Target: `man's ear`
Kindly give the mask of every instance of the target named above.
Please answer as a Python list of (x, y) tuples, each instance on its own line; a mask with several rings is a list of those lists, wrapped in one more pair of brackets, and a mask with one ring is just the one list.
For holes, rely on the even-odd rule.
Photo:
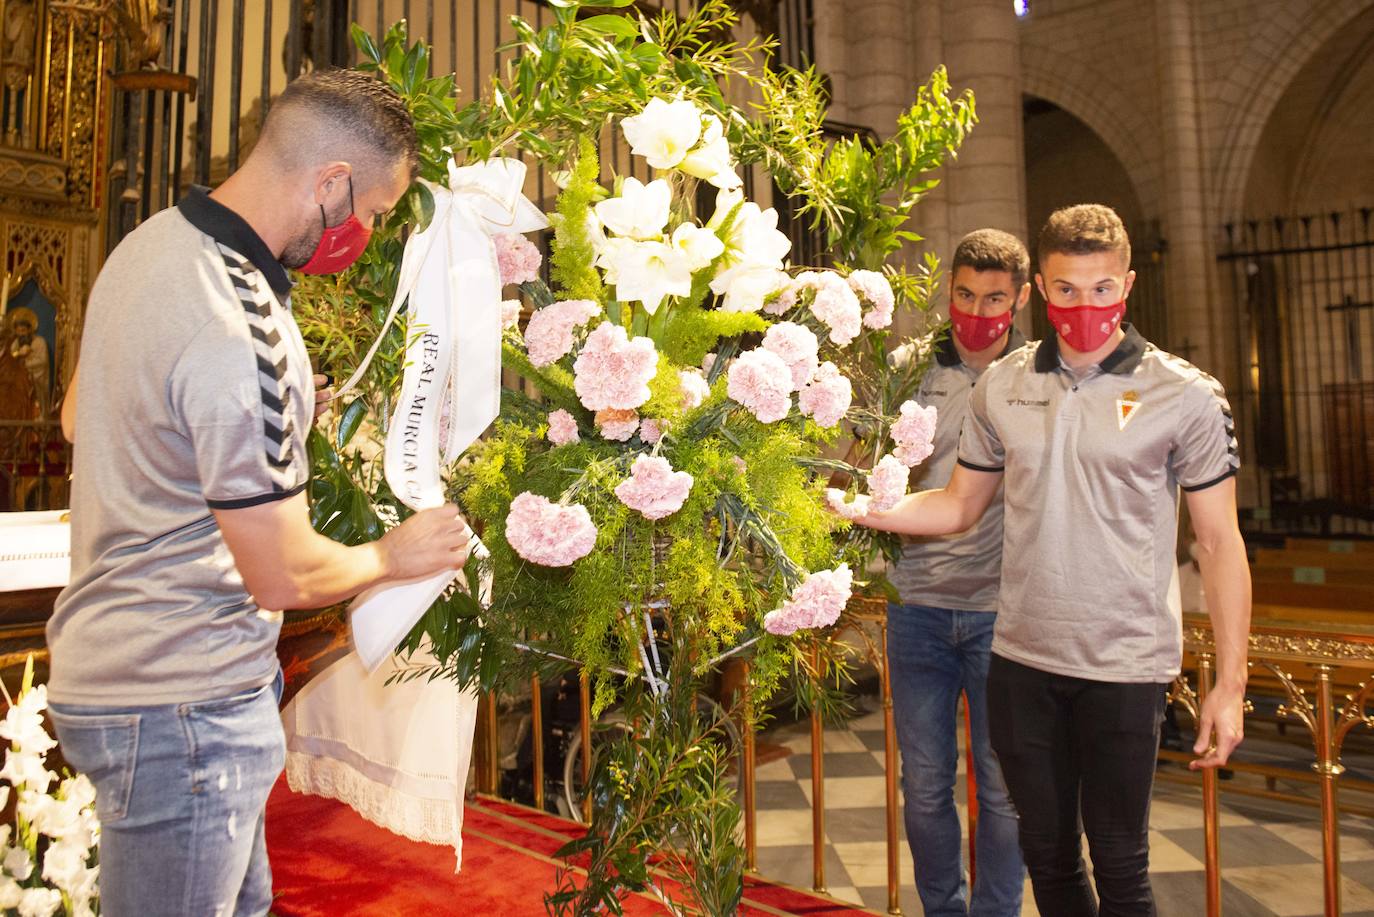
[(1040, 273), (1036, 273), (1034, 277), (1036, 285), (1046, 302), (1050, 301), (1044, 284), (1043, 277)]
[(1133, 287), (1134, 282), (1136, 278), (1136, 272), (1132, 270), (1127, 272), (1125, 277), (1122, 297), (1123, 301), (1127, 299)]
[(351, 176), (352, 168), (348, 162), (336, 161), (324, 165), (317, 174), (314, 186), (314, 199), (316, 204), (323, 206), (336, 195), (336, 187), (344, 185)]
[(1013, 315), (1017, 314), (1026, 306), (1029, 301), (1031, 293), (1031, 285), (1029, 281), (1022, 285), (1013, 307)]

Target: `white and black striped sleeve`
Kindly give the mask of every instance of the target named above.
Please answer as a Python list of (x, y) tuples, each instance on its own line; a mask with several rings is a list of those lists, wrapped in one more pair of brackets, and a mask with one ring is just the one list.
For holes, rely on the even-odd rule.
[(309, 479), (304, 437), (308, 431), (295, 429), (293, 401), (300, 396), (289, 383), (284, 357), (274, 357), (272, 339), (280, 333), (270, 326), (257, 326), (236, 315), (215, 318), (195, 336), (177, 363), (169, 389), (181, 434), (189, 438), (195, 455), (199, 489), (212, 509), (244, 508), (287, 498), (301, 492)]
[(1220, 483), (1238, 472), (1240, 463), (1234, 418), (1223, 388), (1217, 380), (1204, 373), (1200, 373), (1188, 385), (1184, 392), (1180, 416), (1171, 457), (1173, 472), (1184, 491), (1202, 490)]

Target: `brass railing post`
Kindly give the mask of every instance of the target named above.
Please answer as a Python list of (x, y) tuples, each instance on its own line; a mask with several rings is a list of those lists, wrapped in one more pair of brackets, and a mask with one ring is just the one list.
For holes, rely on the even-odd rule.
[(1314, 738), (1318, 757), (1314, 767), (1320, 778), (1325, 914), (1329, 917), (1336, 917), (1340, 914), (1339, 827), (1337, 804), (1337, 780), (1344, 769), (1340, 763), (1337, 747), (1332, 734), (1335, 713), (1332, 694), (1331, 666), (1317, 665), (1317, 705)]
[(900, 846), (901, 840), (898, 830), (898, 792), (897, 788), (898, 754), (890, 673), (891, 663), (889, 652), (887, 618), (883, 617), (878, 620), (882, 664), (881, 671), (881, 685), (884, 731), (884, 748), (887, 862), (888, 902), (888, 914), (901, 915), (900, 898)]
[(499, 762), (500, 756), (498, 718), (498, 698), (494, 691), (488, 695), (488, 711), (485, 725), (487, 733), (487, 760), (489, 793), (494, 796), (499, 796), (500, 786), (500, 773)]
[(542, 695), (540, 680), (538, 675), (531, 675), (531, 717), (533, 769), (533, 791), (535, 807), (541, 811), (545, 810), (545, 776), (543, 734)]
[(592, 735), (590, 711), (591, 707), (589, 677), (584, 669), (580, 674), (580, 731), (582, 742), (581, 752), (582, 804), (584, 823), (590, 824), (592, 811), (592, 795), (590, 785), (591, 763), (591, 739)]
[[(819, 705), (813, 705), (810, 721), (811, 735), (811, 768), (813, 823), (813, 889), (819, 892), (826, 891), (825, 874), (825, 846), (823, 722)], [(819, 671), (819, 649), (812, 649), (813, 670)]]
[(746, 872), (757, 872), (757, 811), (756, 788), (756, 739), (749, 706), (752, 701), (752, 692), (750, 684), (751, 666), (747, 660), (742, 662), (744, 702), (741, 706), (740, 726), (743, 746), (740, 765), (743, 769), (743, 815), (745, 840)]
[[(1209, 917), (1218, 917), (1221, 913), (1221, 880), (1219, 860), (1219, 829), (1218, 776), (1215, 768), (1207, 768), (1202, 771), (1206, 897), (1206, 912)], [(1198, 687), (1197, 691), (1199, 723), (1201, 706), (1205, 701), (1211, 687), (1213, 658), (1209, 652), (1198, 656)]]

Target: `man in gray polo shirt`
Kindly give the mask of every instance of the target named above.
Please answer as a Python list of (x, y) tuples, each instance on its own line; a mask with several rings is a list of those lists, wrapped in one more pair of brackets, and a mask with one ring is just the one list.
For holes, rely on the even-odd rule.
[(391, 209), (413, 180), (417, 159), (415, 131), (402, 99), (374, 78), (351, 70), (315, 73), (291, 84), (274, 104), (260, 141), (243, 167), (212, 194), (201, 188), (138, 227), (112, 253), (89, 299), (76, 393), (71, 578), (48, 626), (51, 712), (64, 757), (95, 783), (100, 818), (101, 912), (112, 917), (199, 917), (266, 914), (273, 895), (262, 826), (266, 799), (284, 764), (284, 739), (276, 706), (280, 672), (275, 650), (283, 608), (327, 607), (379, 582), (415, 578), (462, 566), (469, 534), (453, 506), (417, 514), (373, 544), (347, 548), (312, 531), (304, 490), (310, 473), (306, 442), (315, 400), (309, 359), (290, 309), (288, 267), (319, 274), (342, 270), (364, 251), (373, 219)]
[(1105, 206), (1081, 205), (1053, 213), (1040, 236), (1038, 281), (1055, 335), (1014, 352), (988, 370), (975, 388), (961, 438), (958, 466), (946, 488), (910, 495), (891, 511), (862, 518), (865, 525), (915, 535), (963, 531), (983, 514), (1003, 483), (1005, 509), (1003, 571), (988, 688), (991, 738), (1020, 818), (1020, 840), (1040, 913), (1064, 917), (1098, 914), (1080, 855), (1080, 834), (1086, 830), (1103, 914), (1154, 915), (1148, 875), (1148, 813), (1164, 693), (1182, 663), (1181, 617), (1173, 580), (1179, 488), (1185, 493), (1200, 548), (1199, 559), (1218, 648), (1218, 678), (1201, 711), (1193, 768), (1222, 766), (1241, 739), (1250, 602), (1249, 568), (1237, 524), (1234, 477), (1239, 464), (1231, 413), (1220, 385), (1204, 372), (1146, 342), (1123, 318), (1132, 281), (1129, 242), (1118, 216)]
[[(1024, 881), (1016, 814), (989, 741), (986, 686), (1001, 569), (1002, 507), (995, 501), (982, 518), (964, 533), (908, 540), (890, 578), (903, 600), (888, 607), (888, 645), (895, 720), (901, 755), (906, 835), (913, 854), (916, 887), (927, 917), (1013, 917), (1020, 913)], [(924, 376), (915, 401), (938, 409), (933, 456), (913, 471), (913, 487), (943, 487), (955, 470), (960, 434), (975, 383), (993, 361), (1026, 344), (1012, 320), (1030, 296), (1028, 251), (1018, 238), (999, 230), (980, 229), (964, 237), (954, 251), (949, 279), (951, 332), (926, 343), (934, 348), (934, 363)], [(963, 862), (960, 823), (954, 799), (958, 758), (958, 707), (961, 694), (966, 698), (978, 799), (977, 878), (970, 895)]]

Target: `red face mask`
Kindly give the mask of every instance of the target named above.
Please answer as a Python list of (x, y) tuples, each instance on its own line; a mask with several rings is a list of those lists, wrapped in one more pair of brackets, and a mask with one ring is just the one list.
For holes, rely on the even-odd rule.
[(1047, 313), (1050, 324), (1067, 345), (1081, 353), (1088, 353), (1096, 350), (1104, 344), (1118, 328), (1126, 310), (1125, 300), (1114, 305), (1106, 306), (1059, 307), (1051, 303), (1047, 304)]
[(980, 352), (994, 345), (1012, 324), (1012, 309), (993, 316), (982, 316), (961, 310), (955, 304), (950, 303), (950, 317), (955, 336), (960, 344), (969, 352)]
[[(320, 206), (321, 217), (324, 228), (321, 238), (308, 262), (299, 269), (302, 273), (315, 275), (338, 273), (352, 265), (361, 255), (369, 243), (372, 230), (358, 219), (355, 212), (351, 212), (349, 217), (337, 226), (329, 227), (323, 205)], [(349, 181), (350, 211), (354, 211), (353, 188), (350, 176)]]

